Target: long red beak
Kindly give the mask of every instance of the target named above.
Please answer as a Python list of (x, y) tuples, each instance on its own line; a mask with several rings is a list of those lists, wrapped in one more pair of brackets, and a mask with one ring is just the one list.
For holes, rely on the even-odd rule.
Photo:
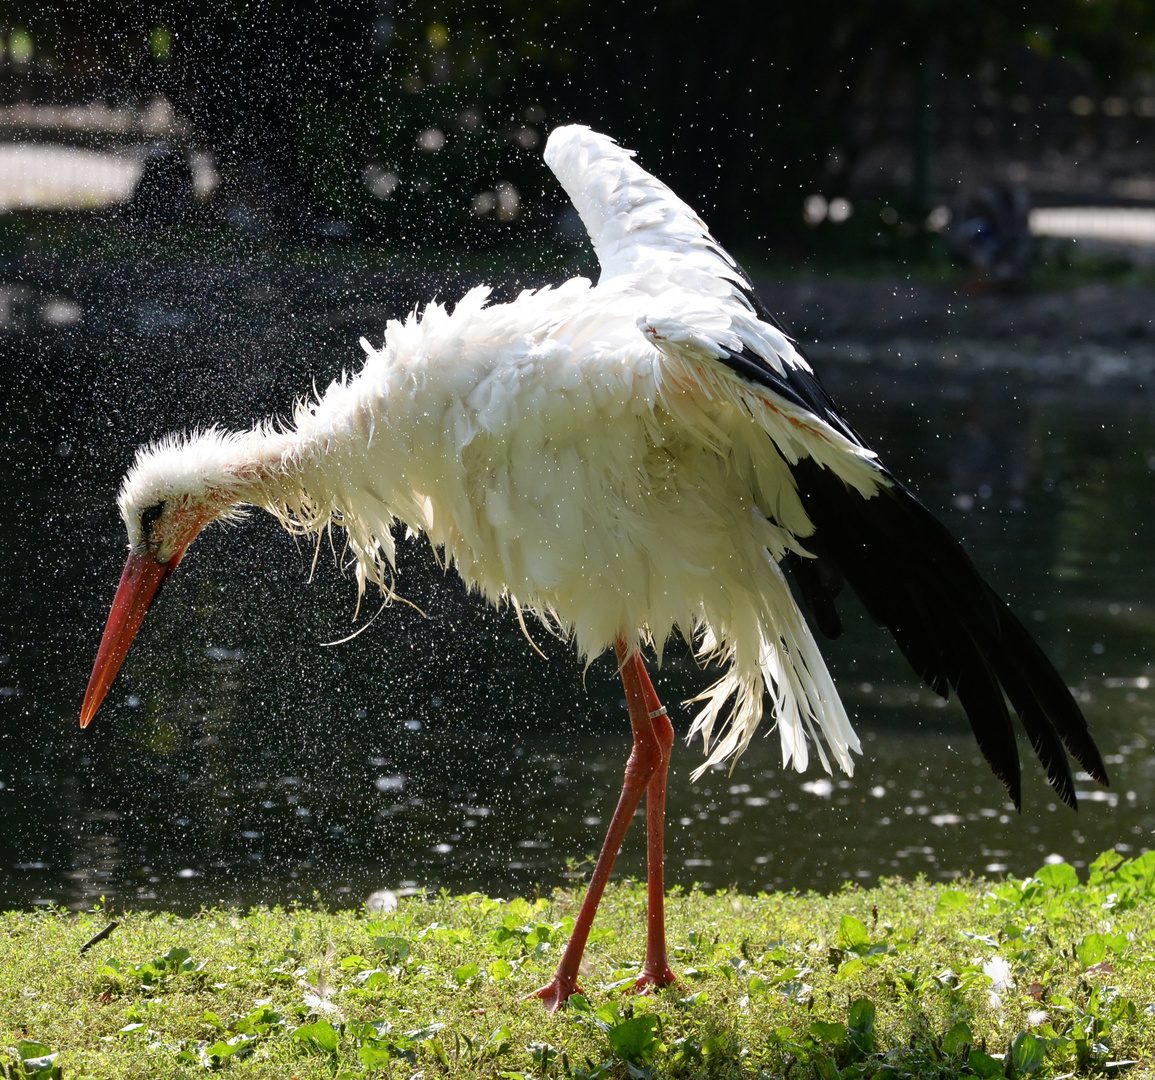
[(105, 697), (152, 602), (180, 560), (183, 551), (166, 563), (160, 563), (150, 554), (143, 555), (129, 554), (103, 634), (80, 714), (80, 728), (88, 727)]

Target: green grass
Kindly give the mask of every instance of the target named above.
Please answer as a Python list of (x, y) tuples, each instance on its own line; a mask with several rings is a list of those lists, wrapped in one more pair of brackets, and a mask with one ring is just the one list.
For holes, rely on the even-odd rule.
[(527, 994), (548, 980), (581, 897), (561, 892), (534, 901), (444, 896), (406, 899), (394, 913), (329, 912), (306, 909), (203, 912), (189, 919), (162, 913), (124, 913), (113, 933), (82, 955), (79, 947), (111, 921), (109, 912), (17, 911), (0, 916), (0, 1074), (9, 1077), (191, 1077), (213, 1070), (235, 1077), (531, 1077), (897, 1077), (1150, 1075), (1155, 1049), (1155, 851), (1129, 862), (1112, 852), (1099, 858), (1082, 884), (1068, 865), (1047, 866), (1031, 879), (942, 885), (896, 880), (868, 890), (851, 886), (833, 896), (673, 893), (668, 904), (669, 935), (681, 984), (651, 997), (627, 992), (643, 958), (644, 889), (630, 883), (609, 890), (591, 940), (582, 997), (551, 1018)]

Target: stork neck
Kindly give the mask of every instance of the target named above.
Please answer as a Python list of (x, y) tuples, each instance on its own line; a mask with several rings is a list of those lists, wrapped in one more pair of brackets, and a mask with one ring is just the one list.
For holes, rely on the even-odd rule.
[(233, 472), (237, 486), (237, 501), (263, 506), (283, 500), (286, 489), (298, 487), (301, 469), (298, 439), (295, 433), (271, 432), (258, 428), (252, 432), (249, 453), (235, 465)]

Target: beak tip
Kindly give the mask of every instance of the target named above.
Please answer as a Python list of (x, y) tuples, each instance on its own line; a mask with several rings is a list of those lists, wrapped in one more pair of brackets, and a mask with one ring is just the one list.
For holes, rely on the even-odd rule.
[(99, 708), (101, 702), (98, 700), (93, 703), (91, 694), (86, 694), (79, 715), (79, 726), (82, 730), (87, 728), (93, 720)]

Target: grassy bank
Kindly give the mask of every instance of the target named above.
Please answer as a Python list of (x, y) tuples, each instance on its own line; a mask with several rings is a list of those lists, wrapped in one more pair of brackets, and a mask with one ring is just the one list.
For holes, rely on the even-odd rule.
[[(1155, 851), (1131, 862), (1107, 852), (1081, 883), (1068, 865), (1046, 866), (1032, 879), (940, 885), (896, 881), (826, 896), (676, 893), (669, 898), (669, 931), (682, 984), (650, 998), (627, 994), (643, 951), (644, 890), (631, 884), (610, 889), (591, 940), (582, 998), (552, 1018), (524, 996), (548, 979), (581, 896), (502, 901), (476, 896), (407, 899), (389, 913), (207, 910), (190, 919), (163, 914), (15, 912), (0, 917), (0, 1075), (11, 1077), (187, 1077), (213, 1070), (238, 1077), (430, 1076), (529, 1077), (764, 1076), (818, 1077), (1150, 1075), (1155, 1059), (1155, 856)], [(115, 918), (119, 925), (83, 954), (80, 947)]]

